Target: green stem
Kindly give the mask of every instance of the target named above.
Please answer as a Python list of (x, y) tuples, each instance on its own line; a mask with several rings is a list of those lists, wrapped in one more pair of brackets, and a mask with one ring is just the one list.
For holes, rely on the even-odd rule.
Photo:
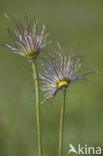
[(64, 120), (65, 106), (65, 101), (66, 93), (66, 89), (64, 86), (63, 91), (63, 99), (61, 109), (61, 113), (60, 126), (60, 134), (59, 138), (60, 136), (59, 141), (59, 156), (62, 156), (63, 140), (63, 134)]
[(33, 75), (35, 81), (35, 85), (36, 97), (36, 106), (37, 120), (37, 125), (38, 139), (38, 144), (39, 156), (42, 156), (42, 150), (41, 135), (40, 120), (40, 110), (39, 95), (39, 88), (38, 75), (36, 63), (36, 60), (32, 61)]

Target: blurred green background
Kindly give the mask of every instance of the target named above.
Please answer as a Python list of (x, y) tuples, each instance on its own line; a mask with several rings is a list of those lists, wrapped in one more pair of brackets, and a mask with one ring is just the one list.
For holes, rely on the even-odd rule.
[[(76, 48), (78, 47), (78, 43), (80, 42), (80, 53), (86, 56), (86, 67), (90, 69), (97, 69), (101, 71), (100, 73), (93, 76), (91, 76), (90, 80), (77, 83), (71, 86), (68, 90), (65, 116), (64, 137), (63, 156), (68, 156), (69, 144), (73, 144), (76, 148), (78, 144), (92, 146), (103, 146), (103, 72), (102, 74), (103, 66), (103, 0), (84, 0), (61, 0), (63, 1), (55, 0), (7, 0), (0, 0), (0, 41), (10, 41), (6, 29), (10, 26), (12, 27), (8, 21), (3, 15), (2, 13), (5, 13), (10, 16), (11, 15), (16, 16), (23, 22), (24, 17), (26, 13), (39, 17), (39, 23), (47, 25), (47, 29), (51, 34), (49, 38), (54, 39), (54, 43), (51, 47), (55, 45), (56, 41), (63, 45), (64, 49), (73, 52), (73, 47)], [(38, 156), (37, 141), (36, 121), (35, 98), (35, 92), (33, 92), (34, 84), (30, 65), (28, 65), (28, 60), (25, 58), (18, 55), (14, 54), (9, 50), (4, 47), (0, 47), (0, 156)], [(43, 156), (58, 156), (59, 123), (61, 102), (61, 92), (59, 92), (56, 97), (56, 98), (48, 102), (41, 106), (42, 133), (43, 151), (44, 152)]]

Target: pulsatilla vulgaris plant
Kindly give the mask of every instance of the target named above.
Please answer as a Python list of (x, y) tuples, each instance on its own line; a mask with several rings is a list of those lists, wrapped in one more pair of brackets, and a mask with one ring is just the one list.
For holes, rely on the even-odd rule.
[(63, 135), (64, 116), (65, 110), (65, 101), (67, 89), (73, 82), (82, 80), (86, 79), (88, 74), (95, 73), (96, 71), (80, 74), (80, 68), (82, 64), (81, 62), (82, 56), (81, 58), (78, 54), (78, 49), (74, 57), (70, 56), (64, 56), (64, 55), (59, 45), (59, 50), (49, 55), (48, 56), (46, 60), (43, 56), (41, 65), (42, 69), (42, 73), (38, 73), (36, 62), (37, 58), (38, 58), (40, 53), (44, 47), (51, 43), (51, 41), (47, 42), (47, 40), (48, 34), (45, 34), (45, 27), (44, 25), (41, 32), (39, 36), (37, 30), (37, 20), (32, 20), (32, 22), (29, 22), (28, 17), (25, 17), (24, 24), (23, 26), (15, 17), (10, 18), (8, 17), (10, 21), (12, 21), (16, 27), (15, 31), (14, 32), (9, 29), (8, 28), (8, 33), (13, 42), (12, 44), (6, 43), (2, 44), (4, 45), (15, 53), (19, 54), (31, 60), (33, 72), (33, 74), (35, 82), (36, 102), (37, 122), (38, 140), (38, 144), (39, 156), (42, 156), (42, 149), (41, 136), (40, 115), (40, 111), (39, 90), (39, 80), (42, 82), (41, 91), (46, 91), (45, 97), (43, 101), (41, 102), (43, 103), (52, 98), (56, 95), (58, 91), (62, 90), (63, 94), (63, 102), (61, 108), (60, 128), (59, 149), (59, 156), (62, 156)]
[(60, 52), (56, 51), (55, 53), (54, 51), (54, 56), (50, 57), (48, 58), (50, 59), (41, 59), (44, 61), (41, 63), (42, 69), (42, 74), (39, 74), (40, 79), (42, 83), (41, 89), (42, 91), (46, 91), (45, 97), (43, 101), (41, 102), (43, 103), (52, 98), (55, 97), (55, 96), (59, 90), (62, 90), (63, 94), (63, 102), (61, 108), (61, 112), (60, 127), (60, 131), (59, 148), (59, 156), (63, 155), (62, 154), (63, 135), (63, 127), (64, 121), (65, 103), (66, 93), (67, 89), (73, 82), (87, 79), (87, 75), (97, 72), (97, 71), (90, 72), (86, 73), (80, 74), (80, 68), (82, 64), (81, 61), (82, 57), (78, 55), (78, 48), (75, 54), (76, 55), (72, 57), (70, 56), (68, 57), (63, 55), (63, 53), (59, 45)]
[(39, 36), (37, 30), (37, 19), (33, 18), (33, 19), (30, 23), (27, 16), (25, 17), (24, 21), (24, 25), (23, 25), (15, 18), (14, 17), (10, 18), (7, 15), (6, 17), (16, 26), (16, 30), (15, 28), (14, 32), (9, 29), (8, 28), (8, 33), (13, 42), (12, 44), (8, 43), (4, 43), (3, 45), (4, 45), (15, 53), (16, 53), (28, 58), (32, 62), (33, 74), (35, 82), (36, 99), (36, 103), (37, 121), (37, 126), (38, 136), (38, 140), (39, 156), (42, 156), (42, 149), (41, 136), (40, 119), (40, 110), (39, 93), (38, 75), (36, 60), (43, 48), (47, 46), (47, 45), (51, 43), (51, 41), (47, 42), (48, 32), (46, 35), (45, 32), (45, 28), (44, 24), (41, 32)]

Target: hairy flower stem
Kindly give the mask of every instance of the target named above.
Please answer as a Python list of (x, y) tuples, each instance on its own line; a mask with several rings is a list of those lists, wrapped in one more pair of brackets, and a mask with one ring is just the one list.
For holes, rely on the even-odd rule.
[(62, 156), (63, 140), (63, 134), (64, 120), (65, 106), (66, 90), (65, 86), (63, 89), (63, 99), (61, 108), (61, 112), (60, 125), (60, 134), (59, 138), (60, 136), (59, 141), (59, 156)]
[(40, 110), (39, 95), (39, 88), (38, 75), (36, 63), (36, 58), (33, 62), (32, 60), (33, 75), (35, 81), (35, 85), (36, 97), (36, 106), (37, 120), (37, 126), (38, 140), (38, 144), (39, 156), (42, 156), (42, 150), (41, 135), (40, 120)]

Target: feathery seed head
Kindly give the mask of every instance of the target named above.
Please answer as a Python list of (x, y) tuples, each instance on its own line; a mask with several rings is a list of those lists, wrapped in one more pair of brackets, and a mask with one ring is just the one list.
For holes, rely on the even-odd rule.
[(80, 80), (84, 80), (88, 74), (95, 73), (96, 71), (80, 74), (79, 67), (80, 69), (81, 63), (81, 58), (78, 54), (78, 52), (77, 51), (74, 57), (69, 56), (69, 57), (64, 56), (62, 51), (54, 53), (54, 56), (53, 56), (48, 59), (44, 59), (43, 57), (43, 63), (41, 64), (43, 72), (41, 73), (43, 74), (39, 74), (40, 79), (43, 84), (41, 88), (42, 91), (46, 91), (47, 93), (45, 95), (46, 97), (42, 103), (43, 103), (48, 100), (54, 97), (58, 91), (65, 87), (66, 89), (72, 83), (75, 81)]
[(52, 42), (48, 41), (50, 42), (47, 42), (47, 36), (50, 34), (46, 34), (45, 36), (45, 28), (44, 24), (41, 32), (39, 36), (37, 33), (37, 21), (36, 19), (34, 25), (31, 25), (33, 24), (29, 22), (27, 17), (25, 17), (24, 24), (23, 26), (16, 18), (13, 17), (11, 18), (10, 19), (15, 25), (17, 29), (13, 32), (9, 29), (8, 28), (8, 33), (10, 37), (14, 43), (15, 44), (11, 44), (5, 43), (6, 47), (7, 47), (13, 51), (14, 52), (31, 59), (34, 58), (36, 58), (39, 54), (42, 49), (46, 46)]

